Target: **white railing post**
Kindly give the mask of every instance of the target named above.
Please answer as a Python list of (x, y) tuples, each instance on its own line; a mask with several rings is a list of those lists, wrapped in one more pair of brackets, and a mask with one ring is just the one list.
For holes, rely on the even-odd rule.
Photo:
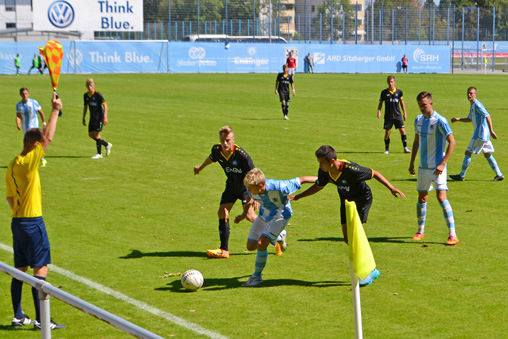
[(41, 288), (37, 287), (40, 305), (40, 311), (41, 339), (51, 339), (51, 332), (50, 323), (51, 319), (50, 308), (50, 295), (43, 291), (42, 286), (49, 283), (41, 280)]

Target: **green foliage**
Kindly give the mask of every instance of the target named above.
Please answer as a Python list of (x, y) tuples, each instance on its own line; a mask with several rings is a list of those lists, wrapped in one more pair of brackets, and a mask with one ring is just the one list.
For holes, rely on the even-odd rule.
[[(474, 156), (465, 182), (449, 182), (448, 196), (454, 211), (460, 244), (452, 248), (444, 246), (448, 232), (433, 191), (429, 197), (425, 240), (419, 244), (410, 239), (416, 231), (416, 179), (408, 174), (409, 155), (403, 153), (398, 131), (392, 130), (391, 155), (384, 155), (382, 121), (375, 118), (380, 91), (386, 87), (386, 74), (296, 74), (296, 95), (291, 101), (289, 121), (283, 121), (278, 98), (273, 92), (274, 74), (93, 74), (97, 88), (105, 96), (109, 109), (109, 123), (103, 130), (104, 139), (114, 144), (111, 157), (91, 161), (96, 146), (81, 123), (85, 75), (61, 75), (59, 93), (64, 102), (64, 115), (59, 120), (56, 135), (47, 152), (48, 167), (41, 168), (44, 217), (50, 238), (54, 264), (156, 308), (231, 338), (352, 338), (354, 333), (349, 264), (339, 225), (339, 199), (333, 186), (313, 196), (293, 203), (294, 215), (287, 229), (289, 246), (283, 257), (276, 257), (271, 247), (262, 288), (239, 287), (253, 273), (255, 254), (244, 251), (250, 223), (233, 224), (230, 242), (231, 258), (224, 260), (207, 259), (205, 251), (218, 245), (217, 210), (226, 177), (218, 164), (212, 164), (195, 177), (192, 167), (201, 164), (218, 138), (218, 128), (229, 123), (234, 129), (236, 140), (270, 178), (285, 179), (317, 173), (318, 166), (313, 152), (322, 144), (333, 144), (341, 157), (375, 169), (408, 196), (397, 200), (375, 180), (369, 181), (375, 199), (365, 226), (381, 276), (374, 284), (361, 290), (364, 337), (373, 338), (497, 338), (508, 332), (506, 297), (508, 264), (504, 257), (508, 236), (505, 230), (505, 182), (491, 183), (494, 174), (482, 156)], [(478, 87), (478, 97), (490, 112), (499, 140), (494, 141), (496, 159), (506, 175), (508, 163), (508, 99), (504, 94), (506, 77), (494, 75), (463, 75), (412, 74), (396, 76), (397, 86), (403, 90), (408, 116), (406, 126), (410, 146), (413, 139), (413, 120), (419, 112), (415, 100), (418, 91), (432, 90), (435, 109), (447, 118), (464, 117), (470, 112), (465, 90), (472, 85)], [(50, 91), (48, 76), (2, 76), (0, 83), (0, 110), (3, 114), (0, 182), (4, 182), (6, 164), (21, 150), (22, 133), (15, 128), (15, 104), (19, 99), (18, 88), (26, 86), (48, 115)], [(167, 338), (189, 338), (204, 337), (164, 319), (52, 271), (47, 280), (62, 289)], [(69, 328), (52, 333), (55, 338), (131, 338), (131, 337), (53, 298), (51, 302), (52, 317)], [(40, 332), (11, 330), (10, 277), (0, 274), (0, 338), (40, 338)], [(458, 173), (472, 133), (471, 124), (452, 124), (457, 146), (448, 165), (448, 174)], [(177, 274), (192, 268), (202, 271), (205, 279), (204, 288), (196, 293), (183, 292)], [(0, 243), (11, 246), (10, 213), (6, 200), (0, 210)], [(29, 288), (25, 287), (23, 306), (28, 315), (35, 317)], [(0, 260), (12, 265), (12, 254), (0, 249)], [(232, 210), (232, 217), (242, 212), (239, 205)]]

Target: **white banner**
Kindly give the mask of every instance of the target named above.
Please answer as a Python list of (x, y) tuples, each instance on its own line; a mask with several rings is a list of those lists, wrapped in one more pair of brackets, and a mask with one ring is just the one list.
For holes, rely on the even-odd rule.
[(34, 24), (34, 30), (39, 31), (135, 31), (143, 31), (143, 0), (137, 0), (68, 0), (38, 0), (33, 2)]

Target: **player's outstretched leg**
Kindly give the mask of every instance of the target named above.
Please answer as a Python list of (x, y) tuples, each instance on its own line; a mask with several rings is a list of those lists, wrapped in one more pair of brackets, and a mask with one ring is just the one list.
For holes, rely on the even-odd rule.
[(486, 158), (491, 168), (495, 171), (496, 175), (494, 179), (492, 180), (493, 182), (500, 181), (504, 180), (504, 177), (498, 166), (497, 162), (493, 156), (494, 155), (491, 155), (487, 157)]
[(424, 237), (424, 231), (426, 218), (427, 206), (427, 202), (423, 203), (417, 203), (417, 211), (418, 229), (417, 233), (413, 236), (413, 240), (422, 240)]
[(229, 253), (228, 246), (230, 230), (229, 222), (227, 218), (225, 219), (219, 219), (219, 233), (221, 244), (220, 248), (215, 249), (211, 250), (207, 250), (207, 255), (211, 257), (218, 258), (229, 258)]
[(247, 282), (243, 283), (242, 286), (247, 287), (251, 287), (259, 285), (263, 283), (262, 276), (262, 272), (264, 268), (266, 265), (268, 255), (268, 251), (266, 249), (262, 251), (258, 250), (257, 252), (255, 266), (255, 271), (253, 275), (249, 278)]

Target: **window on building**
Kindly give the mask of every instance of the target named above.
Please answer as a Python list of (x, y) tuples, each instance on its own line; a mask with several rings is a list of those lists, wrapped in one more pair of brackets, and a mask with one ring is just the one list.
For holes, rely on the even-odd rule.
[(311, 5), (311, 12), (315, 12), (315, 5)]
[(12, 28), (16, 28), (16, 23), (6, 23), (6, 27), (7, 29)]
[(281, 16), (280, 18), (280, 22), (283, 23), (289, 23), (287, 22), (291, 23), (293, 21), (293, 17), (291, 16)]
[(5, 11), (8, 12), (14, 12), (15, 10), (15, 0), (5, 0)]

